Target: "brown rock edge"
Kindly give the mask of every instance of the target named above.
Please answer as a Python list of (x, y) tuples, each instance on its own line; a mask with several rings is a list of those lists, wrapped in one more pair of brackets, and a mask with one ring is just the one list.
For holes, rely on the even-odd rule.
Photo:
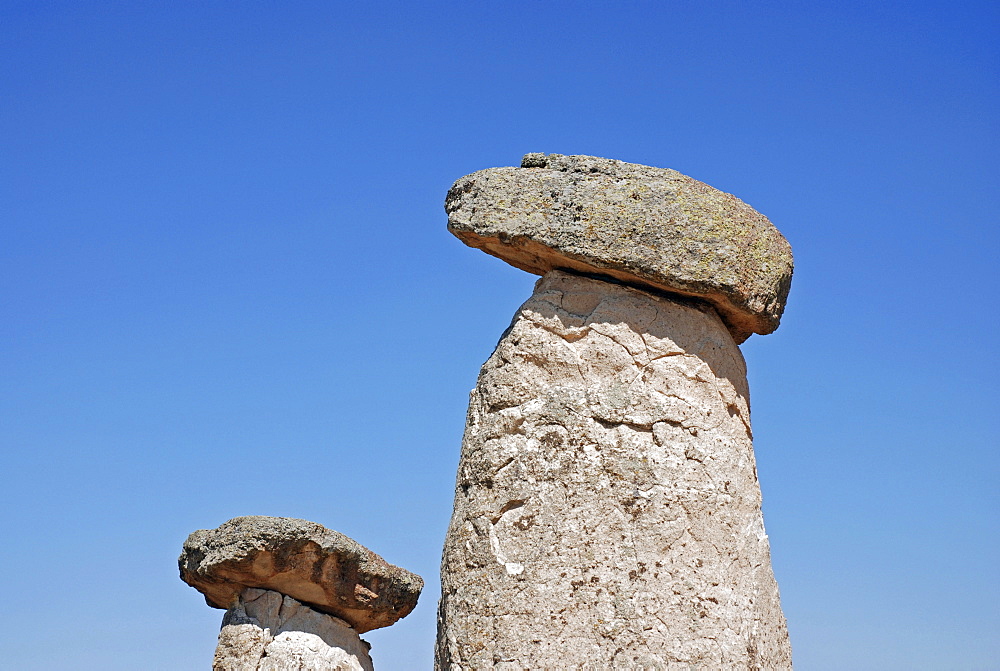
[(320, 611), (334, 615), (346, 621), (359, 633), (388, 626), (410, 613), (416, 604), (424, 582), (419, 576), (387, 562), (380, 556), (344, 535), (309, 521), (282, 517), (248, 516), (235, 518), (212, 530), (198, 530), (188, 537), (178, 561), (181, 579), (204, 594), (208, 605), (222, 609), (231, 608), (245, 588), (261, 588), (287, 595)]

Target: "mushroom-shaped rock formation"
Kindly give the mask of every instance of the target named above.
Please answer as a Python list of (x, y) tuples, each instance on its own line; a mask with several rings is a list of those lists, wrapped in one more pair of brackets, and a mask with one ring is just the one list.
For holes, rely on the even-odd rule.
[(436, 669), (778, 669), (791, 669), (791, 650), (764, 526), (753, 447), (745, 363), (737, 343), (753, 332), (768, 333), (778, 325), (792, 271), (789, 244), (767, 220), (734, 197), (672, 171), (590, 157), (527, 155), (520, 168), (493, 168), (459, 179), (446, 199), (450, 230), (467, 243), (529, 271), (543, 275), (482, 368), (470, 401), (456, 483), (454, 509), (443, 552)]
[(741, 200), (673, 170), (587, 156), (527, 154), (519, 167), (500, 167), (477, 171), (458, 180), (449, 192), (446, 203), (450, 230), (464, 242), (529, 272), (542, 275), (554, 269), (600, 274), (637, 286), (703, 299), (715, 307), (738, 344), (754, 333), (767, 334), (777, 329), (790, 286), (793, 265), (790, 245), (769, 220)]
[(424, 582), (419, 576), (388, 563), (378, 555), (346, 536), (315, 523), (299, 519), (259, 516), (236, 517), (213, 530), (200, 530), (191, 534), (184, 544), (179, 563), (181, 579), (203, 593), (208, 605), (223, 609), (231, 609), (246, 588), (257, 588), (274, 591), (344, 620), (360, 633), (390, 625), (411, 612), (416, 604)]

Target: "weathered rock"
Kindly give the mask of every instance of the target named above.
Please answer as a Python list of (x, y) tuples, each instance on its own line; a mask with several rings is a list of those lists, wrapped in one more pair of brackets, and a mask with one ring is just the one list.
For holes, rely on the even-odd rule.
[(627, 283), (704, 299), (717, 309), (739, 344), (752, 333), (767, 334), (777, 329), (790, 286), (793, 265), (791, 249), (784, 237), (766, 218), (739, 199), (675, 171), (594, 157), (527, 154), (521, 168), (505, 167), (482, 170), (457, 180), (446, 199), (450, 230), (465, 243), (494, 255), (521, 269), (540, 275), (557, 268), (607, 275)]
[(790, 648), (763, 525), (749, 419), (748, 393), (743, 356), (715, 311), (700, 301), (677, 300), (605, 281), (554, 271), (542, 278), (483, 368), (471, 399), (456, 488), (455, 507), (444, 548), (436, 662), (437, 669), (625, 668), (790, 669)]
[(213, 663), (213, 671), (279, 671), (304, 669), (330, 671), (373, 671), (368, 645), (348, 623), (335, 617), (312, 609), (296, 600), (273, 591), (248, 588), (225, 614)]
[(388, 563), (378, 555), (344, 535), (315, 523), (291, 518), (249, 516), (232, 519), (214, 530), (198, 530), (188, 537), (179, 560), (181, 579), (204, 594), (208, 605), (229, 610), (246, 587), (274, 590), (346, 621), (360, 633), (389, 625), (412, 612), (424, 583), (419, 576)]

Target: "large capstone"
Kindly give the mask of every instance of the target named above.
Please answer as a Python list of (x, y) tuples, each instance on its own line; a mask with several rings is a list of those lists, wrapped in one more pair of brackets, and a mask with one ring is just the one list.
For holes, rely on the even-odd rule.
[(587, 156), (528, 154), (520, 166), (485, 169), (459, 179), (450, 190), (446, 202), (450, 230), (465, 243), (494, 255), (521, 269), (540, 275), (557, 268), (609, 276), (630, 284), (702, 299), (714, 305), (738, 344), (752, 333), (767, 334), (777, 329), (790, 286), (793, 265), (790, 245), (768, 219), (739, 199), (676, 171)]
[(436, 663), (438, 669), (625, 668), (791, 669), (790, 646), (771, 565), (752, 446), (745, 363), (733, 338), (714, 310), (701, 301), (688, 301), (554, 270), (542, 278), (483, 367), (471, 397), (456, 486), (454, 511), (444, 547)]

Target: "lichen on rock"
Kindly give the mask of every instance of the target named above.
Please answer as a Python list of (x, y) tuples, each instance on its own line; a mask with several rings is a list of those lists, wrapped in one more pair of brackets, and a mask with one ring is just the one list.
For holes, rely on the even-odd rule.
[(554, 269), (599, 273), (633, 285), (704, 299), (714, 306), (739, 344), (753, 333), (772, 333), (779, 324), (791, 282), (793, 263), (790, 245), (767, 218), (736, 197), (672, 170), (589, 156), (527, 154), (519, 167), (499, 167), (478, 171), (457, 180), (445, 199), (450, 231), (465, 242), (526, 271), (541, 275)]

